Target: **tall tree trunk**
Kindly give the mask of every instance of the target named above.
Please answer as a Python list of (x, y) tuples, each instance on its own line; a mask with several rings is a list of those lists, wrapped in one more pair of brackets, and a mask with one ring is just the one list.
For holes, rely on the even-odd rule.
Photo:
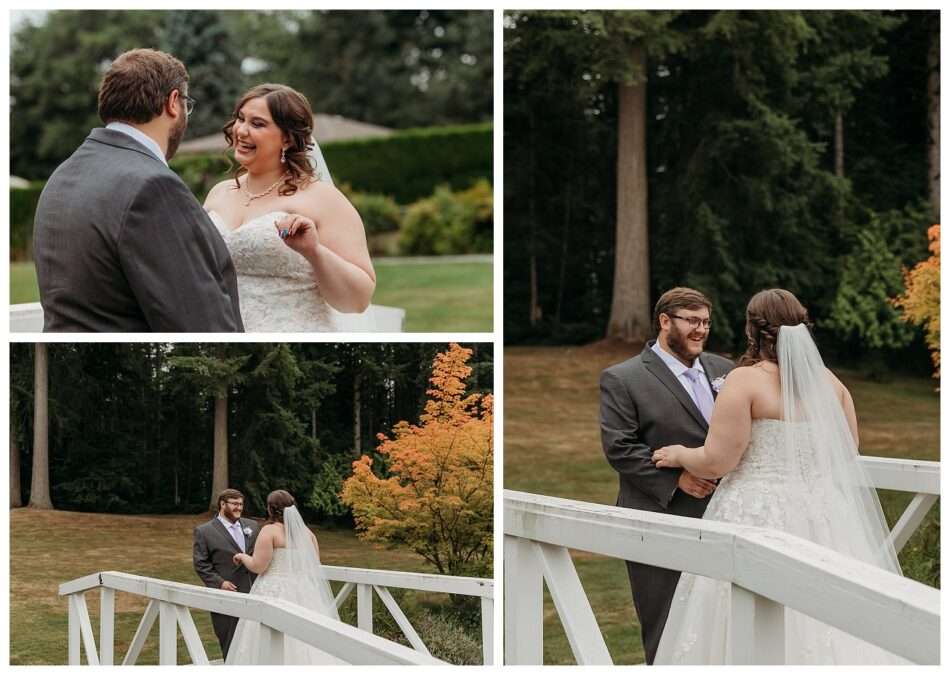
[(228, 394), (227, 387), (219, 391), (215, 401), (214, 439), (213, 478), (212, 486), (211, 505), (211, 511), (217, 511), (217, 496), (225, 489), (229, 488), (228, 463), (228, 435), (227, 424)]
[(362, 379), (360, 374), (356, 373), (354, 377), (353, 410), (353, 428), (354, 446), (353, 453), (355, 457), (361, 457), (361, 447), (361, 389)]
[(606, 335), (630, 342), (647, 340), (651, 328), (648, 219), (648, 197), (646, 143), (646, 54), (642, 44), (631, 48), (631, 58), (637, 73), (633, 84), (619, 84), (617, 179), (617, 213), (614, 282), (610, 317)]
[(34, 426), (33, 459), (31, 489), (29, 507), (41, 509), (53, 509), (50, 495), (48, 437), (48, 352), (46, 343), (35, 343), (34, 381)]
[[(940, 223), (940, 47), (939, 30), (935, 30), (930, 33), (930, 41), (928, 53), (928, 78), (927, 85), (929, 129), (928, 158), (928, 176), (929, 196), (933, 211), (933, 219), (934, 223)], [(939, 26), (939, 13), (936, 20)]]
[(835, 175), (840, 178), (843, 178), (845, 174), (844, 167), (844, 129), (843, 114), (839, 109), (835, 114), (834, 156), (835, 160)]
[(16, 508), (22, 506), (21, 482), (19, 449), (16, 436), (14, 422), (11, 417), (10, 424), (10, 508)]
[(537, 254), (537, 219), (535, 173), (536, 156), (534, 151), (535, 145), (534, 115), (529, 113), (528, 123), (529, 127), (529, 151), (528, 164), (529, 188), (528, 217), (530, 225), (529, 234), (529, 242), (530, 262), (529, 267), (530, 281), (530, 295), (529, 318), (530, 325), (533, 326), (542, 319), (538, 283)]

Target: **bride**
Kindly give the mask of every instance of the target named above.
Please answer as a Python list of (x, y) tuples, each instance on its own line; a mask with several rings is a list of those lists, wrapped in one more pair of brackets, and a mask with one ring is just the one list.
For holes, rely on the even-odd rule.
[[(758, 292), (748, 303), (746, 330), (750, 344), (738, 367), (729, 374), (717, 398), (704, 447), (667, 446), (654, 451), (656, 467), (681, 467), (706, 480), (723, 477), (705, 512), (704, 519), (761, 526), (793, 534), (899, 575), (901, 571), (876, 492), (861, 464), (857, 450), (858, 432), (854, 406), (848, 390), (824, 365), (810, 333), (807, 312), (791, 292), (777, 289)], [(680, 578), (656, 656), (656, 664), (725, 664), (730, 630), (729, 582), (684, 573)], [(785, 609), (786, 662), (792, 664), (882, 664), (907, 663), (898, 657), (792, 610)]]
[(325, 165), (315, 166), (311, 156), (322, 159), (312, 139), (313, 112), (305, 96), (285, 85), (263, 84), (250, 89), (238, 101), (231, 120), (222, 129), (239, 167), (233, 177), (214, 186), (203, 204), (228, 247), (236, 269), (242, 319), (246, 332), (325, 332), (339, 329), (333, 312), (359, 313), (368, 309), (377, 281), (369, 253), (363, 224), (355, 208), (333, 185)]
[[(330, 585), (322, 571), (316, 537), (306, 526), (297, 509), (292, 495), (284, 490), (275, 490), (268, 495), (267, 502), (268, 520), (257, 536), (253, 556), (243, 553), (236, 553), (233, 561), (258, 575), (249, 594), (289, 601), (339, 621)], [(261, 642), (265, 638), (259, 622), (241, 618), (237, 625), (226, 660), (227, 665), (254, 664), (258, 662)], [(292, 665), (327, 664), (343, 663), (333, 656), (289, 636), (285, 636), (283, 664)]]

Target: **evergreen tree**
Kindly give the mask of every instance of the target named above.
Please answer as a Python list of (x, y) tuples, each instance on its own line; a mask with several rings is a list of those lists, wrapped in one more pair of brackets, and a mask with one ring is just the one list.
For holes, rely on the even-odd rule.
[(242, 91), (243, 79), (241, 71), (242, 56), (238, 45), (221, 18), (221, 12), (209, 10), (191, 10), (166, 13), (161, 32), (161, 49), (175, 56), (184, 63), (189, 73), (189, 95), (197, 101), (195, 109), (188, 121), (190, 136), (195, 137), (219, 132), (224, 123), (228, 120)]
[(114, 58), (126, 50), (139, 47), (158, 47), (157, 25), (161, 22), (161, 14), (150, 11), (50, 11), (41, 25), (24, 24), (11, 36), (11, 169), (14, 174), (33, 179), (44, 179), (81, 144), (92, 128), (103, 125), (97, 114), (97, 90), (105, 70)]

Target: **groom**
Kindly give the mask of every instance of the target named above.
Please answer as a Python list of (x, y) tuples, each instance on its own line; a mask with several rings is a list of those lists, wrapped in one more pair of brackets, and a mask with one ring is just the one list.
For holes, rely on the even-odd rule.
[[(664, 293), (656, 303), (653, 320), (658, 339), (649, 342), (640, 355), (605, 369), (600, 379), (601, 403), (600, 417), (602, 444), (608, 461), (619, 474), (620, 487), (617, 506), (689, 517), (702, 517), (716, 484), (698, 477), (680, 469), (657, 469), (651, 459), (654, 448), (675, 444), (696, 447), (704, 444), (715, 397), (723, 377), (735, 366), (729, 359), (703, 352), (710, 328), (711, 303), (701, 292), (680, 286)], [(626, 561), (647, 664), (652, 664), (669, 611), (680, 572)]]
[[(233, 556), (242, 551), (252, 556), (259, 527), (255, 521), (241, 518), (245, 499), (240, 491), (229, 488), (220, 493), (217, 500), (218, 513), (211, 521), (194, 528), (193, 563), (195, 571), (207, 587), (245, 593), (249, 592), (255, 577), (246, 567), (234, 565)], [(225, 660), (239, 619), (235, 617), (211, 613), (213, 626)]]
[(189, 76), (182, 63), (171, 55), (148, 49), (136, 49), (119, 55), (105, 74), (98, 93), (98, 113), (106, 127), (94, 129), (85, 141), (50, 177), (39, 200), (34, 221), (34, 256), (46, 331), (219, 332), (242, 331), (235, 271), (226, 246), (216, 228), (183, 181), (167, 165), (183, 137), (194, 102), (187, 94)]

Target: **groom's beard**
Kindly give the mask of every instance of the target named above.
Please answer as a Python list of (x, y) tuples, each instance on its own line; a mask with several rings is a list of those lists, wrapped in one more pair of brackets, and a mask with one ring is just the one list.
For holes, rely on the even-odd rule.
[(187, 126), (187, 116), (183, 114), (180, 118), (181, 122), (171, 129), (169, 135), (166, 152), (166, 160), (171, 160), (177, 152), (186, 130)]
[(708, 339), (709, 333), (707, 331), (703, 338), (700, 349), (692, 351), (687, 337), (696, 331), (691, 331), (684, 333), (677, 328), (675, 323), (673, 323), (667, 336), (667, 345), (673, 353), (686, 363), (692, 363), (702, 352)]

